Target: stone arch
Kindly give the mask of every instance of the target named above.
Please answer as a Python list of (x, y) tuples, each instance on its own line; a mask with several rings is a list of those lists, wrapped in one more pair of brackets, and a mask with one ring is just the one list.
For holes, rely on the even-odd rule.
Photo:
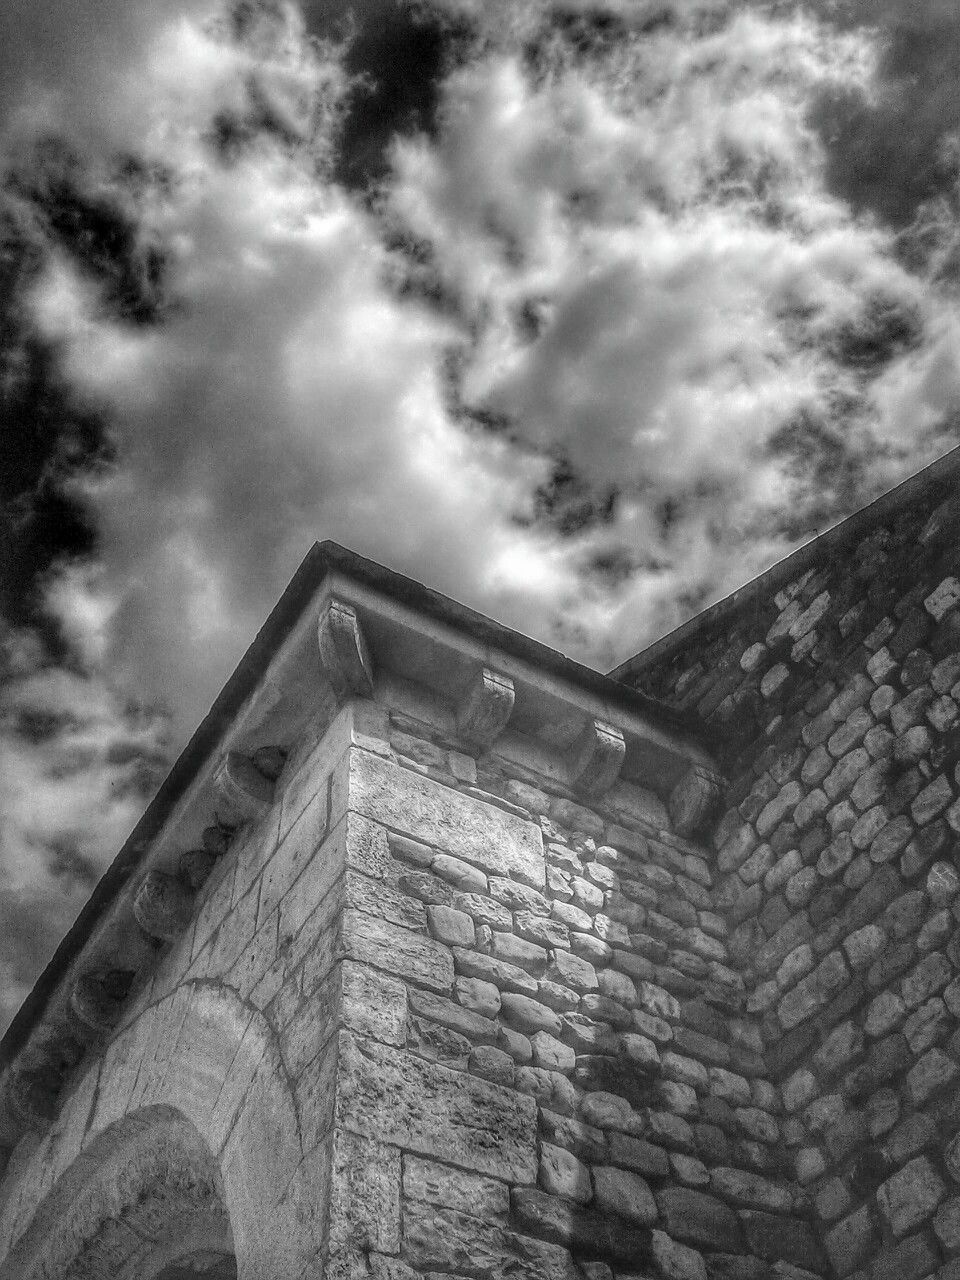
[[(79, 1153), (35, 1208), (1, 1270), (5, 1280), (64, 1280), (73, 1273), (99, 1277), (97, 1269), (70, 1270), (70, 1259), (93, 1247), (114, 1260), (103, 1274), (113, 1280), (172, 1280), (185, 1269), (178, 1264), (188, 1243), (197, 1259), (230, 1274), (225, 1259), (235, 1253), (238, 1279), (294, 1280), (323, 1243), (315, 1235), (320, 1189), (306, 1177), (297, 1109), (276, 1040), (265, 1018), (230, 989), (211, 982), (186, 983), (144, 1011), (116, 1035), (104, 1055), (75, 1092), (93, 1099)], [(158, 1263), (158, 1271), (144, 1270), (124, 1233), (149, 1237), (153, 1230), (153, 1248), (142, 1256)], [(172, 1236), (160, 1233), (154, 1219), (165, 1214), (178, 1225)], [(176, 1190), (169, 1205), (162, 1194), (165, 1184)], [(146, 1219), (130, 1217), (146, 1204)]]
[(65, 1280), (77, 1274), (93, 1280), (154, 1280), (169, 1264), (205, 1256), (225, 1271), (233, 1257), (233, 1239), (220, 1176), (213, 1157), (195, 1128), (171, 1107), (150, 1107), (119, 1120), (91, 1141), (46, 1197), (4, 1268), (5, 1274), (28, 1280)]

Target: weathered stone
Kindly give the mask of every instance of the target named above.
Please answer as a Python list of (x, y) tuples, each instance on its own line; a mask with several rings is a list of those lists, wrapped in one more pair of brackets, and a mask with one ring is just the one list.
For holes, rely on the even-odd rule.
[(933, 1220), (933, 1229), (944, 1248), (950, 1253), (960, 1252), (960, 1197), (953, 1197), (940, 1203)]
[(778, 1016), (783, 1027), (789, 1029), (797, 1025), (826, 1004), (834, 993), (849, 981), (849, 972), (840, 952), (832, 952), (805, 978), (784, 997), (778, 1006)]
[(494, 1042), (497, 1037), (497, 1025), (493, 1020), (468, 1010), (453, 1000), (424, 991), (410, 990), (408, 996), (410, 1011), (418, 1016), (428, 1018), (477, 1042)]
[[(547, 1243), (477, 1218), (412, 1199), (404, 1209), (403, 1242), (404, 1254), (419, 1272), (462, 1274), (508, 1275), (518, 1280), (576, 1280), (576, 1270), (568, 1252), (556, 1243)], [(521, 1225), (534, 1226), (533, 1215), (521, 1215)]]
[(596, 971), (594, 967), (589, 961), (562, 949), (557, 949), (550, 954), (550, 961), (544, 977), (581, 994), (596, 991), (598, 986)]
[(953, 1059), (937, 1048), (930, 1048), (907, 1073), (906, 1088), (908, 1099), (916, 1106), (924, 1104), (930, 1096), (952, 1082), (958, 1074), (958, 1068)]
[(796, 1218), (769, 1214), (760, 1210), (741, 1210), (739, 1215), (749, 1251), (770, 1262), (781, 1262), (818, 1271), (822, 1268), (822, 1251), (811, 1226), (807, 1223)]
[(939, 1203), (946, 1194), (946, 1188), (926, 1156), (920, 1156), (908, 1162), (878, 1189), (877, 1198), (881, 1210), (895, 1236), (902, 1236), (931, 1216)]
[(881, 952), (886, 942), (886, 937), (882, 929), (876, 925), (867, 925), (851, 934), (844, 940), (842, 945), (852, 969), (858, 971), (869, 967)]
[(537, 981), (523, 970), (490, 956), (460, 948), (452, 948), (454, 965), (457, 973), (466, 977), (478, 979), (506, 991), (533, 996), (537, 990)]
[(952, 971), (948, 961), (942, 952), (931, 952), (902, 980), (901, 989), (904, 1000), (908, 1008), (914, 1008), (924, 1001), (944, 988), (952, 977)]
[(738, 1205), (786, 1213), (790, 1212), (793, 1206), (793, 1197), (789, 1189), (766, 1178), (739, 1169), (719, 1167), (710, 1171), (710, 1184), (715, 1194)]
[(454, 973), (450, 952), (435, 941), (371, 915), (350, 909), (344, 912), (342, 930), (342, 950), (346, 958), (370, 964), (434, 991), (443, 993), (452, 989)]
[[(940, 1262), (935, 1245), (922, 1233), (908, 1237), (898, 1244), (886, 1247), (874, 1261), (871, 1270), (871, 1280), (919, 1280), (930, 1275)], [(938, 1271), (938, 1280), (946, 1280)]]
[(440, 905), (429, 905), (426, 910), (431, 934), (438, 941), (448, 946), (473, 947), (475, 940), (475, 927), (472, 919), (463, 912), (451, 907)]
[(376, 821), (390, 814), (390, 826), (400, 833), (429, 844), (494, 874), (511, 875), (539, 890), (546, 882), (542, 838), (539, 827), (498, 808), (446, 787), (426, 777), (401, 768), (369, 752), (355, 751), (350, 756), (350, 808)]
[(640, 1175), (631, 1170), (609, 1166), (595, 1166), (592, 1171), (595, 1202), (600, 1210), (643, 1226), (650, 1226), (657, 1218), (657, 1206), (648, 1185)]
[(518, 1183), (531, 1183), (536, 1175), (536, 1107), (530, 1098), (427, 1061), (406, 1052), (342, 1034), (340, 1038), (338, 1121), (351, 1132), (396, 1145), (417, 1154), (455, 1163), (476, 1173), (489, 1174)]
[(879, 1248), (881, 1239), (880, 1233), (871, 1216), (868, 1206), (864, 1205), (841, 1221), (825, 1235), (824, 1242), (831, 1263), (838, 1277), (846, 1277), (873, 1256)]
[(403, 1159), (402, 1191), (406, 1198), (470, 1214), (487, 1222), (505, 1219), (509, 1211), (509, 1194), (504, 1182), (474, 1174), (413, 1155), (405, 1155)]
[(654, 1230), (651, 1234), (651, 1257), (658, 1276), (665, 1280), (708, 1280), (705, 1262), (700, 1254), (687, 1246), (675, 1242), (664, 1231)]
[(541, 1143), (539, 1175), (539, 1184), (548, 1193), (582, 1204), (587, 1203), (593, 1194), (589, 1168), (573, 1155), (564, 1149), (547, 1143)]
[(736, 1214), (720, 1200), (693, 1189), (668, 1187), (656, 1192), (655, 1199), (664, 1225), (670, 1236), (682, 1242), (706, 1249), (721, 1250), (739, 1250), (741, 1236), (740, 1227)]

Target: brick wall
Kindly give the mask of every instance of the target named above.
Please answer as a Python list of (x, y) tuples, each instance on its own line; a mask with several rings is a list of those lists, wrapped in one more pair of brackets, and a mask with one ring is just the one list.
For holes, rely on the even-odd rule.
[(628, 665), (621, 676), (640, 690), (702, 716), (732, 779), (713, 839), (712, 869), (718, 877), (715, 907), (730, 924), (730, 964), (743, 975), (773, 1081), (782, 1084), (787, 1118), (781, 1132), (798, 1180), (810, 1195), (834, 1274), (876, 1280), (960, 1277), (960, 1216), (960, 882), (957, 834), (960, 830), (960, 561), (954, 465), (857, 517), (796, 558)]

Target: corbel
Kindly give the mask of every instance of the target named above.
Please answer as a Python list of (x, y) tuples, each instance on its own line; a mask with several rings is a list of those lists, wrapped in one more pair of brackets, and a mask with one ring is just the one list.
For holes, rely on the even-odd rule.
[(599, 719), (590, 719), (572, 748), (568, 761), (571, 778), (578, 788), (591, 798), (598, 799), (606, 793), (618, 779), (626, 755), (626, 744), (623, 734), (619, 728)]
[(152, 937), (164, 941), (172, 941), (179, 937), (189, 922), (193, 911), (194, 895), (180, 880), (173, 876), (157, 870), (152, 870), (147, 873), (136, 892), (133, 902), (133, 914), (141, 928)]
[(0, 1139), (3, 1145), (15, 1145), (26, 1130), (42, 1133), (55, 1117), (62, 1080), (51, 1068), (41, 1068), (34, 1070), (12, 1070), (5, 1076), (0, 1094)]
[(489, 748), (504, 730), (511, 716), (515, 699), (514, 683), (509, 676), (484, 666), (476, 674), (467, 686), (456, 709), (456, 723), (458, 732), (463, 739), (476, 746)]
[(275, 786), (274, 781), (264, 775), (249, 757), (238, 752), (228, 752), (214, 775), (214, 785), (218, 793), (217, 813), (219, 818), (233, 825), (257, 819), (265, 813), (273, 801)]
[(692, 764), (673, 788), (668, 801), (668, 810), (673, 831), (684, 837), (692, 836), (701, 830), (719, 806), (724, 784), (723, 778), (715, 772), (700, 764)]
[(373, 693), (373, 663), (356, 611), (351, 604), (332, 598), (318, 618), (318, 647), (322, 669), (332, 686), (338, 700), (342, 701), (352, 696), (371, 698)]
[(103, 972), (94, 972), (82, 975), (73, 985), (70, 995), (71, 1010), (83, 1027), (98, 1034), (109, 1032), (118, 1021), (134, 975), (132, 971), (116, 969)]

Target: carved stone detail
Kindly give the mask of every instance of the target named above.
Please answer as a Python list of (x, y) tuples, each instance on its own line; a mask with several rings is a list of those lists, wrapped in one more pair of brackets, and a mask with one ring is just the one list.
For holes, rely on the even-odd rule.
[(99, 1034), (111, 1030), (119, 1018), (124, 1000), (128, 994), (133, 975), (129, 970), (112, 970), (105, 973), (92, 973), (81, 976), (71, 989), (70, 1002), (72, 1011), (83, 1026)]
[(330, 682), (338, 699), (343, 700), (351, 696), (370, 698), (373, 693), (373, 666), (371, 656), (356, 611), (352, 605), (333, 598), (320, 616), (318, 624), (318, 647), (323, 670)]
[(459, 733), (466, 740), (479, 746), (489, 747), (506, 727), (513, 709), (515, 698), (515, 688), (512, 680), (509, 676), (483, 666), (468, 686), (456, 711), (456, 722)]
[(164, 941), (174, 941), (183, 931), (189, 922), (193, 909), (193, 894), (177, 878), (160, 871), (149, 871), (137, 890), (133, 903), (133, 912), (137, 921), (147, 934)]
[(673, 830), (679, 835), (689, 837), (700, 831), (718, 807), (722, 795), (723, 779), (717, 774), (703, 765), (692, 764), (673, 788), (668, 803), (668, 809)]
[(184, 851), (179, 858), (178, 871), (181, 879), (194, 891), (198, 890), (206, 882), (216, 863), (216, 856), (208, 850), (203, 848), (196, 848)]
[(617, 780), (625, 758), (626, 746), (623, 734), (618, 728), (606, 722), (596, 719), (588, 721), (572, 750), (569, 760), (570, 773), (575, 784), (589, 797), (598, 798), (607, 792)]
[(51, 1068), (27, 1071), (12, 1071), (4, 1078), (0, 1095), (0, 1141), (5, 1145), (14, 1145), (26, 1129), (43, 1132), (56, 1115), (58, 1096), (62, 1080)]
[(264, 776), (249, 757), (237, 752), (229, 752), (218, 768), (214, 780), (218, 793), (218, 817), (232, 824), (258, 819), (271, 805), (274, 795), (274, 782)]
[(269, 745), (258, 748), (252, 755), (251, 759), (256, 769), (269, 780), (275, 782), (279, 777), (286, 762), (287, 752), (282, 748), (276, 745)]

